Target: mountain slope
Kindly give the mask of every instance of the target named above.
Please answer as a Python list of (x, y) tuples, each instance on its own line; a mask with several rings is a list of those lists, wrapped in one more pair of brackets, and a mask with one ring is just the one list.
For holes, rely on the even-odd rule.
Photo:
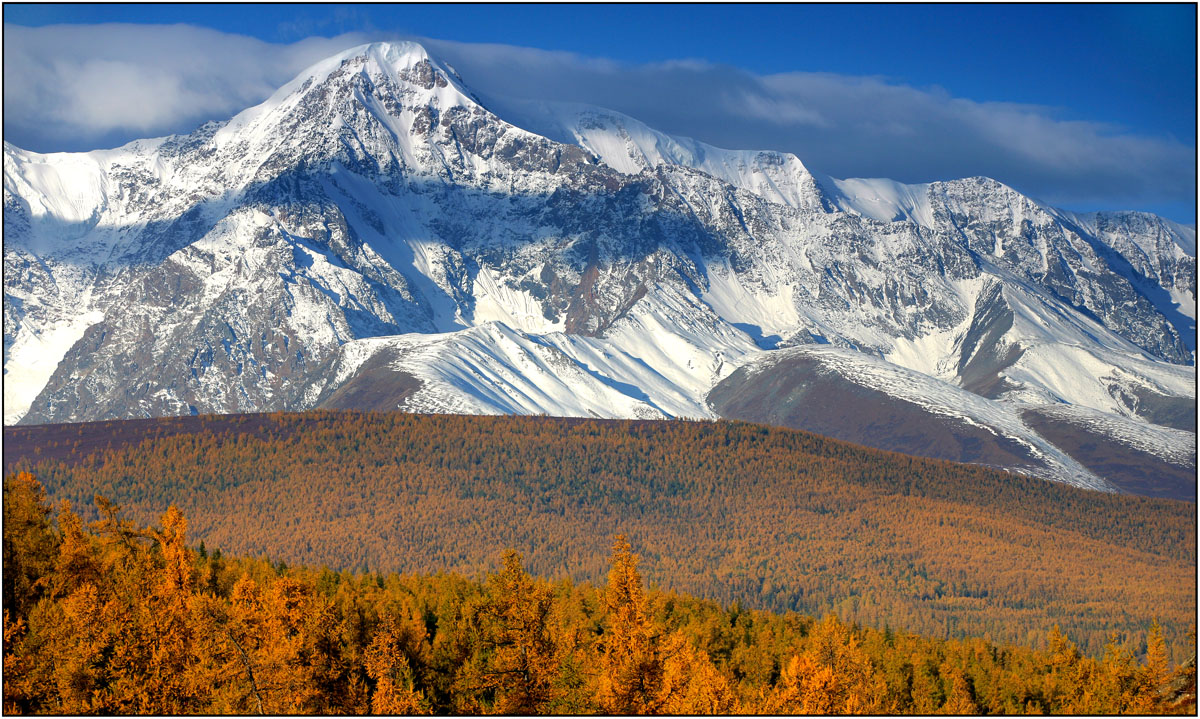
[[(1195, 402), (1195, 232), (1137, 212), (1079, 215), (1047, 208), (986, 177), (910, 186), (879, 180), (836, 180), (810, 173), (794, 155), (728, 150), (658, 133), (625, 116), (594, 108), (537, 107), (511, 124), (483, 106), (454, 71), (411, 42), (356, 47), (312, 66), (258, 107), (192, 133), (83, 154), (38, 155), (5, 145), (5, 422), (38, 422), (351, 405), (480, 413), (550, 413), (589, 416), (717, 416), (708, 393), (736, 369), (787, 348), (824, 343), (851, 351), (827, 356), (853, 370), (857, 352), (923, 374), (933, 392), (966, 391), (990, 408), (962, 417), (1040, 447), (1031, 426), (991, 426), (984, 417), (1019, 417), (1025, 406), (1064, 404), (1175, 427)], [(1110, 485), (1063, 452), (1046, 452), (1042, 475), (1105, 488)], [(948, 436), (931, 425), (926, 444)]]
[(865, 624), (946, 633), (964, 632), (1022, 641), (1057, 624), (1098, 656), (1113, 631), (1128, 631), (1157, 617), (1171, 635), (1182, 638), (1195, 623), (1196, 505), (1175, 501), (1094, 492), (982, 468), (873, 450), (802, 432), (739, 422), (640, 421), (316, 411), (5, 428), (5, 472), (31, 470), (43, 478), (51, 501), (69, 500), (87, 521), (97, 516), (88, 500), (99, 492), (126, 509), (128, 519), (145, 523), (173, 504), (189, 518), (192, 540), (232, 553), (345, 569), (365, 566), (377, 571), (448, 571), (470, 576), (494, 561), (499, 547), (513, 547), (541, 575), (600, 581), (612, 536), (623, 533), (639, 543), (651, 583), (724, 602), (841, 616)]

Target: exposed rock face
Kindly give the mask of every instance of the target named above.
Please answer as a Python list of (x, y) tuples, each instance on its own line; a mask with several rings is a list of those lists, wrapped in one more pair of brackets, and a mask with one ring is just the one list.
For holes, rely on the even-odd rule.
[[(1112, 331), (1159, 357), (1175, 363), (1190, 363), (1195, 346), (1194, 337), (1186, 338), (1133, 283), (1150, 279), (1131, 266), (1121, 252), (1060, 221), (1049, 211), (1011, 189), (984, 177), (932, 184), (929, 189), (934, 215), (934, 227), (950, 235), (958, 234), (981, 263), (990, 263), (1042, 288), (1075, 309), (1098, 319)], [(1132, 252), (1134, 244), (1127, 235), (1120, 233), (1123, 248), (1141, 262), (1142, 270), (1160, 273), (1157, 264), (1171, 265), (1166, 275), (1175, 287), (1180, 270), (1165, 258), (1153, 264)], [(1114, 228), (1113, 217), (1106, 216), (1097, 219), (1105, 228)], [(1188, 288), (1195, 297), (1194, 275)], [(1160, 274), (1154, 274), (1156, 285)]]
[[(454, 73), (415, 44), (377, 44), (353, 49), (312, 67), (261, 105), (192, 133), (79, 155), (38, 155), (5, 145), (5, 422), (41, 423), (105, 418), (346, 406), (402, 406), (412, 411), (536, 412), (610, 416), (714, 416), (708, 392), (736, 370), (786, 348), (823, 344), (865, 353), (1005, 407), (1058, 402), (1153, 422), (1175, 422), (1194, 403), (1195, 233), (1141, 213), (1074, 214), (1047, 208), (986, 177), (920, 185), (816, 177), (787, 153), (721, 150), (656, 132), (629, 118), (595, 108), (543, 114), (561, 143), (510, 124), (482, 106)], [(1059, 458), (1039, 465), (1098, 485)]]

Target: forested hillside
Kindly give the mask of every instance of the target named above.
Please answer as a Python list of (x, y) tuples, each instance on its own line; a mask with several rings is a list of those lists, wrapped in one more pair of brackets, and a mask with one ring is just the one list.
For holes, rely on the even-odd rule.
[(41, 487), (31, 474), (7, 476), (4, 485), (4, 712), (13, 713), (88, 714), (579, 713), (818, 713), (1056, 713), (1195, 713), (1195, 662), (1173, 666), (1158, 624), (1107, 645), (1101, 659), (1086, 658), (1057, 627), (1046, 634), (1044, 651), (979, 639), (942, 640), (788, 613), (779, 615), (644, 587), (637, 557), (622, 536), (612, 544), (603, 586), (530, 577), (517, 552), (490, 552), (490, 573), (475, 580), (452, 574), (386, 574), (297, 567), (262, 559), (231, 558), (192, 542), (186, 517), (173, 505), (150, 527), (127, 521), (107, 499), (97, 499), (100, 519), (89, 525), (64, 505), (54, 522)]
[(233, 554), (365, 572), (453, 572), (470, 578), (493, 568), (501, 548), (515, 548), (531, 573), (597, 583), (606, 575), (611, 537), (626, 534), (654, 587), (766, 610), (838, 615), (844, 621), (941, 637), (987, 636), (994, 640), (1041, 648), (1055, 623), (1088, 655), (1099, 659), (1111, 632), (1134, 638), (1157, 617), (1177, 661), (1183, 660), (1195, 617), (1196, 511), (1190, 503), (1093, 492), (980, 468), (872, 450), (801, 432), (735, 422), (656, 422), (318, 412), (5, 429), (5, 471), (30, 470), (43, 482), (52, 500), (68, 500), (90, 519), (99, 518), (90, 505), (96, 493), (109, 498), (137, 523), (150, 524), (173, 503), (190, 519), (194, 539)]

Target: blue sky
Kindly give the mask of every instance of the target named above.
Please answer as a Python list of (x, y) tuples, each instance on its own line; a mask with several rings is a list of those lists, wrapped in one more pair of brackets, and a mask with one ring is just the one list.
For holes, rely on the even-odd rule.
[[(624, 111), (660, 129), (722, 145), (793, 151), (814, 169), (838, 176), (887, 176), (911, 182), (985, 173), (1042, 199), (1076, 209), (1147, 209), (1187, 223), (1195, 221), (1196, 45), (1195, 5), (568, 5), (211, 5), (5, 5), (5, 140), (36, 150), (80, 150), (189, 128), (207, 119), (222, 119), (259, 100), (317, 56), (365, 40), (401, 36), (433, 41), (430, 48), (449, 59), (481, 95), (590, 102)], [(23, 82), (18, 71), (65, 56), (89, 70), (89, 88), (112, 76), (136, 103), (73, 106), (44, 87), (49, 77)], [(743, 117), (708, 106), (704, 89), (733, 105), (750, 89), (782, 111), (775, 117)], [(206, 48), (262, 67), (239, 75), (208, 57), (167, 77), (162, 54), (202, 55)], [(85, 41), (62, 30), (62, 24), (97, 24)], [(156, 46), (138, 37), (135, 26), (175, 41)], [(146, 46), (139, 62), (117, 46)], [(36, 114), (58, 102), (63, 105), (57, 119)], [(144, 110), (145, 118), (130, 118), (123, 111), (135, 106)], [(71, 111), (94, 118), (91, 125), (69, 117)], [(141, 95), (129, 88), (140, 81), (146, 85)], [(134, 65), (96, 64), (105, 59)]]

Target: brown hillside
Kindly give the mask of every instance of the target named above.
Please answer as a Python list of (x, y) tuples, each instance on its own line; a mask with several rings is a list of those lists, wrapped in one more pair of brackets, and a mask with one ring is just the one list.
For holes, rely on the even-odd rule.
[[(597, 581), (605, 573), (608, 537), (625, 532), (644, 559), (648, 580), (662, 587), (775, 610), (834, 611), (847, 620), (941, 635), (988, 635), (997, 640), (1037, 644), (1056, 622), (1089, 653), (1099, 654), (1110, 631), (1141, 631), (1156, 616), (1174, 647), (1195, 624), (1195, 506), (1180, 502), (1091, 492), (975, 467), (872, 450), (801, 432), (733, 422), (647, 422), (320, 412), (148, 422), (140, 443), (124, 423), (6, 429), (5, 471), (32, 470), (53, 497), (84, 507), (99, 493), (124, 506), (135, 521), (150, 522), (174, 502), (191, 520), (193, 537), (230, 553), (275, 556), (287, 562), (410, 572), (449, 570), (472, 575), (489, 566), (498, 547), (516, 547), (533, 573)], [(91, 453), (104, 442), (90, 428), (118, 437), (111, 450)]]

